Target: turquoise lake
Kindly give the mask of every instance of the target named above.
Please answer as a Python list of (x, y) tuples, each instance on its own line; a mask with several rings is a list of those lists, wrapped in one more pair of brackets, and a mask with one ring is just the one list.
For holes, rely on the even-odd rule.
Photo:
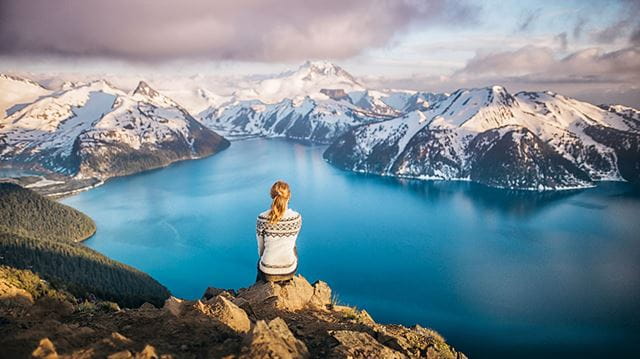
[(635, 351), (640, 334), (640, 190), (626, 183), (603, 183), (595, 189), (555, 193), (528, 193), (497, 190), (466, 182), (430, 182), (402, 180), (344, 172), (329, 165), (322, 158), (323, 146), (309, 146), (281, 140), (254, 139), (236, 142), (220, 154), (204, 159), (177, 163), (166, 168), (109, 181), (104, 185), (61, 201), (90, 215), (97, 222), (98, 232), (85, 244), (109, 256), (149, 273), (179, 297), (199, 298), (208, 286), (235, 288), (250, 286), (255, 278), (257, 255), (254, 218), (270, 204), (268, 189), (276, 179), (283, 179), (292, 185), (291, 207), (303, 214), (303, 227), (298, 240), (299, 272), (312, 282), (318, 279), (328, 282), (340, 302), (366, 309), (376, 321), (409, 325), (418, 324), (438, 330), (451, 344), (472, 358), (497, 357), (534, 357), (615, 355)]

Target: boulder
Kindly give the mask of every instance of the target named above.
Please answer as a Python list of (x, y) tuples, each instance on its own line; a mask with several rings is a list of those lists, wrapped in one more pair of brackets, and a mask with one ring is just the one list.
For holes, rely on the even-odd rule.
[(366, 324), (371, 325), (375, 324), (375, 322), (373, 318), (371, 316), (366, 310), (362, 309), (359, 313), (359, 318), (360, 322)]
[(340, 344), (333, 349), (333, 356), (341, 358), (378, 358), (401, 359), (408, 358), (403, 353), (396, 351), (381, 344), (370, 335), (363, 332), (343, 330), (329, 332)]
[(241, 352), (240, 359), (259, 358), (278, 358), (282, 359), (295, 358), (307, 358), (309, 355), (306, 345), (301, 341), (294, 337), (287, 325), (281, 318), (276, 318), (267, 323), (262, 320), (258, 321), (249, 335), (246, 336), (244, 346)]
[(277, 309), (291, 311), (295, 311), (310, 307), (326, 309), (326, 306), (331, 303), (331, 291), (326, 283), (318, 281), (312, 286), (303, 276), (295, 275), (292, 280), (280, 283), (268, 282), (263, 282), (257, 283), (250, 287), (240, 290), (237, 297), (244, 299), (254, 308), (265, 305), (273, 306)]
[(326, 309), (332, 302), (331, 294), (332, 295), (331, 289), (326, 282), (320, 281), (316, 281), (313, 285), (314, 293), (310, 301), (310, 305), (319, 309)]
[(147, 344), (142, 351), (136, 354), (135, 357), (137, 359), (158, 359), (159, 357), (157, 353), (155, 348), (152, 346)]
[(237, 297), (235, 297), (230, 299), (234, 304), (246, 311), (250, 310), (250, 304), (246, 299)]
[(246, 312), (231, 301), (224, 295), (218, 295), (218, 296), (206, 302), (199, 300), (194, 303), (190, 308), (190, 313), (197, 320), (214, 320), (225, 325), (227, 327), (236, 332), (245, 333), (249, 331), (251, 326), (251, 323)]
[(165, 300), (165, 302), (163, 306), (163, 310), (172, 314), (175, 316), (179, 316), (182, 314), (183, 308), (185, 304), (184, 300), (177, 298), (173, 296), (170, 296), (169, 298)]
[(205, 291), (202, 297), (202, 299), (206, 301), (216, 297), (217, 296), (223, 293), (227, 293), (229, 295), (228, 296), (232, 297), (236, 295), (235, 290), (231, 289), (224, 289), (212, 287), (208, 287)]
[(51, 359), (57, 359), (58, 357), (55, 347), (51, 341), (47, 338), (43, 338), (45, 339), (40, 340), (38, 347), (32, 352), (32, 358)]
[(11, 306), (29, 307), (34, 304), (34, 300), (32, 295), (24, 289), (12, 287), (0, 282), (0, 305)]
[(216, 317), (216, 319), (229, 327), (235, 331), (245, 333), (249, 331), (251, 326), (251, 323), (245, 311), (229, 300), (222, 295), (218, 295), (213, 302), (213, 311)]

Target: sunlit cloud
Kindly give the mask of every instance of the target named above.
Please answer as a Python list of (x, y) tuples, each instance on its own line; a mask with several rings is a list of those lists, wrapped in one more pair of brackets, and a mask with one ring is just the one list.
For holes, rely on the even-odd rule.
[(333, 0), (314, 2), (291, 0), (241, 0), (230, 2), (214, 2), (203, 0), (173, 1), (79, 0), (49, 1), (36, 0), (32, 1), (2, 2), (0, 14), (0, 53), (7, 54), (63, 55), (87, 57), (105, 57), (142, 61), (156, 61), (179, 58), (218, 60), (284, 61), (317, 58), (341, 59), (356, 55), (369, 48), (383, 46), (414, 25), (426, 26), (451, 22), (461, 24), (475, 18), (473, 8), (463, 2), (447, 0), (406, 0), (402, 1), (368, 0), (343, 1)]
[(39, 78), (74, 72), (94, 75), (143, 77), (171, 75), (185, 77), (194, 75), (252, 77), (294, 69), (304, 60), (322, 59), (335, 62), (371, 86), (436, 91), (451, 91), (457, 88), (502, 84), (513, 90), (552, 90), (596, 102), (617, 102), (639, 107), (638, 48), (640, 44), (640, 0), (538, 2), (533, 0), (510, 2), (487, 0), (480, 2), (444, 0), (360, 0), (348, 1), (240, 0), (232, 2), (150, 0), (132, 1), (58, 0), (0, 1), (0, 72), (17, 73)]

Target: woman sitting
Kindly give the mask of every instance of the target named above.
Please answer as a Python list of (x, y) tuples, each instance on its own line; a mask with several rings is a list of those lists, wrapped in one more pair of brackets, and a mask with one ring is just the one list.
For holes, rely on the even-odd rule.
[(298, 261), (296, 246), (297, 237), (301, 227), (301, 215), (288, 207), (290, 196), (290, 189), (288, 184), (282, 181), (278, 181), (273, 184), (270, 193), (272, 200), (271, 209), (258, 214), (256, 230), (259, 256), (257, 281), (284, 281), (292, 279), (297, 269)]

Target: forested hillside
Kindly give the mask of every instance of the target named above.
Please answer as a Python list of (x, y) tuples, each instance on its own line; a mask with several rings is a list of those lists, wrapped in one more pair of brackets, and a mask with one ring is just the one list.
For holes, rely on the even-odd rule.
[(32, 191), (10, 183), (0, 183), (0, 231), (25, 236), (31, 236), (40, 239), (48, 239), (58, 241), (71, 241), (75, 242), (83, 240), (92, 235), (96, 229), (93, 220), (84, 214), (72, 208), (36, 194)]
[(95, 230), (95, 226), (90, 218), (78, 211), (43, 197), (36, 193), (13, 184), (0, 183), (0, 264), (22, 269), (29, 269), (60, 287), (66, 289), (76, 296), (85, 297), (92, 294), (100, 298), (116, 302), (123, 306), (137, 306), (145, 302), (149, 302), (159, 305), (169, 296), (168, 290), (148, 275), (133, 268), (113, 260), (77, 242), (91, 235)]

